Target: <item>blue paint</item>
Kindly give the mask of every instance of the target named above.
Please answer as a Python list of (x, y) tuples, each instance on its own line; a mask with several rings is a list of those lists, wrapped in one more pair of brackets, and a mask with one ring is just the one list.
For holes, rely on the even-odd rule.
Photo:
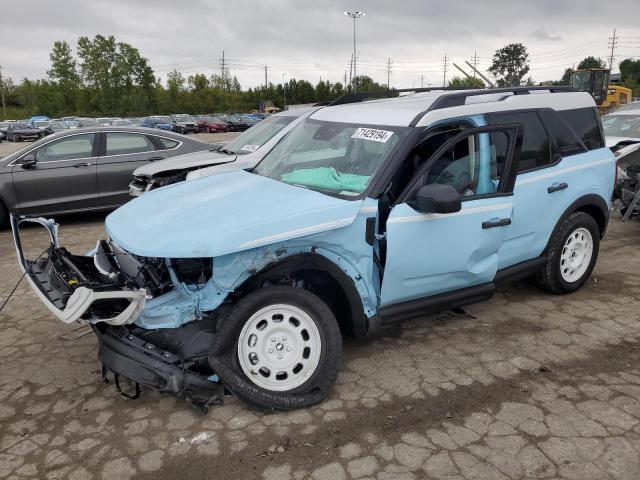
[[(367, 217), (377, 218), (378, 200), (369, 198), (350, 201), (333, 197), (242, 171), (223, 173), (173, 185), (150, 192), (130, 202), (107, 217), (106, 228), (109, 236), (124, 249), (136, 255), (163, 258), (213, 258), (213, 276), (203, 285), (182, 284), (171, 270), (174, 290), (148, 301), (136, 324), (145, 328), (176, 328), (218, 308), (247, 279), (272, 263), (297, 254), (320, 255), (334, 263), (350, 278), (359, 294), (366, 317), (372, 317), (383, 306), (493, 281), (497, 270), (540, 256), (545, 247), (557, 220), (572, 202), (583, 195), (596, 194), (608, 201), (613, 187), (614, 157), (607, 148), (565, 158), (553, 167), (518, 175), (514, 195), (465, 200), (460, 213), (440, 216), (420, 214), (406, 204), (394, 206), (389, 216), (386, 232), (387, 252), (384, 273), (373, 260), (374, 251), (379, 253), (379, 245), (369, 246), (365, 239)], [(480, 134), (478, 142), (478, 193), (494, 193), (497, 184), (491, 177), (491, 147), (489, 134)], [(509, 227), (482, 229), (482, 222), (509, 218), (513, 222)], [(568, 182), (569, 188), (549, 195), (546, 188), (556, 182)], [(487, 123), (481, 114), (467, 118), (477, 127)]]
[(235, 171), (175, 184), (149, 192), (125, 204), (107, 217), (105, 227), (108, 235), (126, 250), (139, 256), (171, 258), (215, 257), (335, 228), (334, 222), (351, 223), (356, 216), (363, 200), (347, 201), (243, 171)]

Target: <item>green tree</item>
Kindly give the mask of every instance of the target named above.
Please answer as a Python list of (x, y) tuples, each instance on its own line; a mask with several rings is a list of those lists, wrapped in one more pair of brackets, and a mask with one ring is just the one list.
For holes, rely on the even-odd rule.
[(54, 107), (55, 112), (59, 114), (68, 114), (75, 111), (78, 92), (81, 85), (80, 77), (77, 71), (77, 65), (70, 47), (66, 41), (56, 41), (49, 56), (51, 63), (51, 69), (46, 72), (51, 81), (57, 83), (57, 103)]
[(622, 60), (619, 65), (621, 76), (621, 84), (633, 90), (633, 95), (636, 96), (640, 95), (640, 60), (629, 59)]
[(529, 56), (526, 47), (520, 43), (512, 43), (496, 51), (493, 56), (492, 63), (488, 70), (496, 79), (497, 85), (501, 87), (519, 86), (526, 74), (530, 71), (529, 63)]
[(457, 77), (453, 77), (448, 83), (448, 88), (461, 88), (459, 89), (468, 88), (484, 88), (485, 86), (484, 82), (481, 79), (472, 77), (463, 77), (465, 78)]
[(604, 60), (598, 57), (591, 56), (586, 57), (578, 64), (577, 69), (581, 70), (583, 69), (602, 68), (606, 68), (606, 64)]

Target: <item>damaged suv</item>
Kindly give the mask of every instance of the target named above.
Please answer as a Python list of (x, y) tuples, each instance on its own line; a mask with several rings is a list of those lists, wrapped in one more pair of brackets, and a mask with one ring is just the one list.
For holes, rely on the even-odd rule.
[[(74, 255), (58, 244), (57, 225), (42, 218), (13, 217), (12, 223), (19, 260), (30, 284), (52, 313), (64, 322), (80, 321), (90, 324), (97, 335), (103, 371), (164, 392), (172, 392), (205, 406), (218, 401), (225, 388), (249, 404), (262, 409), (292, 409), (322, 402), (338, 376), (342, 352), (341, 333), (364, 337), (385, 325), (491, 298), (496, 286), (533, 275), (545, 290), (561, 295), (580, 289), (592, 272), (607, 224), (615, 177), (615, 157), (605, 145), (593, 98), (566, 88), (521, 88), (488, 90), (420, 92), (395, 98), (347, 104), (318, 110), (303, 120), (252, 169), (221, 173), (153, 190), (112, 212), (106, 219), (106, 238), (88, 255)], [(41, 223), (51, 233), (51, 245), (39, 258), (25, 259), (20, 241), (21, 222)]]

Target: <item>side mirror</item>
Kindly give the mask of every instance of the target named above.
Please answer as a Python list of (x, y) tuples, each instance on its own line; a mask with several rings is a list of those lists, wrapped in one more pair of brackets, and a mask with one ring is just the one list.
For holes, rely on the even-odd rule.
[(35, 167), (37, 162), (36, 161), (34, 153), (30, 153), (26, 155), (21, 159), (20, 164), (23, 169), (30, 169)]
[(415, 195), (414, 199), (409, 202), (410, 206), (422, 213), (434, 213), (447, 214), (457, 212), (461, 210), (461, 204), (460, 195), (456, 189), (450, 185), (440, 184), (429, 184), (419, 189)]

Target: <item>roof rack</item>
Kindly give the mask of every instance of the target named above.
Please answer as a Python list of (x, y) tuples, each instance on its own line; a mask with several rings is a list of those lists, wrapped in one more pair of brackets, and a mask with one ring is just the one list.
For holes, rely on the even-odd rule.
[(570, 86), (540, 86), (497, 88), (479, 88), (475, 89), (453, 87), (438, 87), (395, 89), (371, 92), (351, 93), (346, 94), (328, 103), (327, 106), (332, 106), (363, 102), (367, 100), (398, 97), (400, 93), (416, 93), (436, 91), (443, 91), (448, 92), (436, 99), (427, 111), (455, 106), (464, 105), (468, 97), (473, 96), (501, 93), (510, 93), (514, 95), (521, 95), (528, 94), (532, 91), (547, 91), (551, 93), (568, 92), (575, 92), (574, 88)]
[[(435, 110), (445, 108), (464, 105), (468, 97), (483, 95), (505, 93), (510, 93), (514, 95), (526, 95), (533, 91), (547, 91), (550, 93), (557, 93), (576, 92), (573, 86), (556, 86), (552, 87), (542, 86), (520, 86), (517, 87), (481, 89), (474, 91), (467, 91), (450, 94), (446, 94), (436, 99), (431, 105), (427, 111)], [(505, 98), (511, 95), (505, 95)]]

